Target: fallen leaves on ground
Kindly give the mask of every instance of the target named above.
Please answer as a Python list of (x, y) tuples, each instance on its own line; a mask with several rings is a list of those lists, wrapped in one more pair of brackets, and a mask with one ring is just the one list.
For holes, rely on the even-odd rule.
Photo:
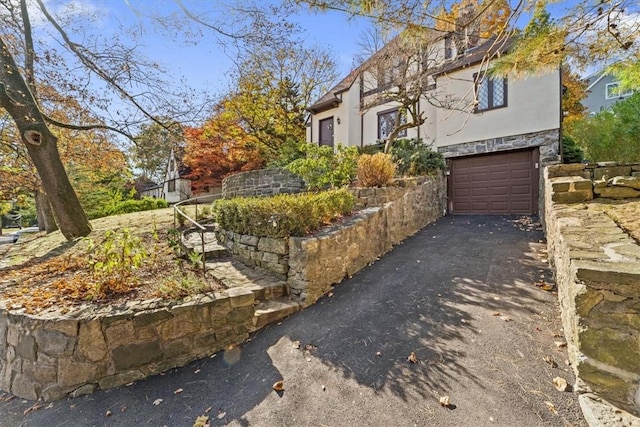
[(281, 392), (285, 390), (283, 381), (276, 381), (278, 382), (274, 383), (272, 387), (274, 391), (279, 392)]
[(209, 427), (210, 425), (209, 421), (209, 417), (205, 415), (200, 415), (202, 416), (197, 417), (193, 425), (193, 427)]
[(217, 418), (220, 419), (224, 418), (226, 416), (226, 412), (221, 409), (218, 410)]
[(546, 404), (548, 410), (552, 413), (556, 415), (558, 414), (557, 410), (555, 406), (552, 402), (548, 401), (543, 402)]
[(157, 406), (161, 404), (163, 401), (163, 399), (159, 398), (153, 401), (153, 405)]
[(541, 280), (534, 285), (544, 291), (551, 292), (556, 290), (556, 285), (554, 284), (549, 283), (543, 280)]
[(179, 394), (183, 392), (184, 391), (183, 388), (179, 388), (175, 390), (174, 393), (175, 394)]
[(555, 341), (554, 344), (555, 344), (557, 348), (563, 348), (567, 346), (567, 343), (563, 341)]
[(558, 366), (558, 365), (550, 356), (546, 356), (542, 359), (547, 363), (553, 368), (557, 368)]
[(556, 377), (552, 380), (554, 385), (557, 390), (562, 392), (567, 391), (568, 387), (568, 384), (566, 380), (560, 377)]
[(416, 354), (415, 352), (411, 352), (407, 359), (409, 362), (414, 364), (418, 363), (418, 359)]
[(448, 407), (451, 406), (450, 399), (451, 398), (447, 395), (445, 396), (440, 397), (439, 401), (440, 405), (444, 407)]
[(301, 345), (301, 342), (299, 341), (294, 341), (292, 345), (293, 348), (296, 349), (300, 349)]
[(113, 413), (109, 410), (107, 410), (105, 414), (106, 417), (110, 417), (112, 414)]
[(500, 315), (500, 319), (506, 322), (509, 322), (513, 320), (513, 319), (507, 316), (503, 316), (505, 315), (501, 316)]

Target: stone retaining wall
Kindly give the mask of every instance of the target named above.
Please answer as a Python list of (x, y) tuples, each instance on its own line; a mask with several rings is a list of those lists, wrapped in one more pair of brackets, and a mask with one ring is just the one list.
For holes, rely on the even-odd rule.
[(281, 238), (258, 237), (249, 235), (242, 235), (229, 231), (220, 230), (216, 234), (217, 241), (228, 248), (232, 255), (248, 266), (262, 268), (278, 278), (282, 280), (286, 280), (289, 269), (288, 260), (289, 247), (287, 239)]
[(233, 288), (224, 292), (194, 297), (180, 305), (166, 306), (159, 300), (152, 300), (142, 303), (131, 303), (130, 307), (92, 311), (86, 306), (66, 315), (53, 317), (26, 315), (0, 309), (0, 389), (25, 399), (57, 400), (67, 395), (76, 396), (93, 392), (97, 388), (106, 389), (118, 386), (189, 363), (246, 340), (250, 331), (254, 329), (254, 293), (249, 289)]
[(313, 303), (336, 283), (360, 270), (388, 251), (397, 243), (444, 215), (446, 206), (446, 182), (443, 172), (433, 176), (406, 180), (399, 186), (380, 188), (352, 189), (360, 206), (368, 206), (340, 224), (326, 228), (313, 236), (278, 239), (241, 235), (228, 231), (220, 230), (217, 235), (238, 259), (247, 265), (260, 267), (279, 277), (285, 278), (292, 294), (300, 297), (306, 305)]
[(547, 174), (548, 178), (553, 182), (554, 195), (552, 200), (558, 202), (571, 203), (587, 201), (597, 197), (621, 199), (640, 197), (640, 164), (620, 164), (613, 162), (605, 162), (596, 164), (566, 164), (549, 167)]
[(296, 193), (304, 191), (306, 187), (305, 183), (300, 177), (282, 169), (261, 169), (263, 170), (248, 171), (235, 174), (224, 179), (222, 185), (222, 194), (224, 198), (228, 198), (246, 196), (264, 196), (287, 193)]
[[(570, 360), (576, 374), (585, 384), (602, 398), (635, 415), (640, 415), (640, 245), (604, 213), (577, 205), (561, 204), (566, 200), (553, 191), (578, 194), (587, 190), (591, 183), (590, 178), (577, 177), (554, 177), (562, 168), (550, 167), (544, 172), (547, 188), (545, 201), (546, 219), (546, 230), (550, 261), (555, 268), (565, 336), (567, 340)], [(569, 184), (573, 186), (573, 192), (564, 191)]]

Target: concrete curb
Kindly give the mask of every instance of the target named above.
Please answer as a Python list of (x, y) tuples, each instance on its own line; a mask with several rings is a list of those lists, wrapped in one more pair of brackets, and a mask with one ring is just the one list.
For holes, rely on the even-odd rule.
[(578, 398), (584, 417), (590, 427), (640, 427), (640, 418), (637, 417), (623, 410), (618, 408), (592, 393), (580, 394)]

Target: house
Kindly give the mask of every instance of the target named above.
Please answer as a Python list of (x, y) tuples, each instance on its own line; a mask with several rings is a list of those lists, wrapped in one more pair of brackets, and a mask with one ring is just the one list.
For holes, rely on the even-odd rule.
[(205, 187), (197, 192), (193, 190), (192, 180), (186, 177), (192, 172), (189, 167), (183, 161), (184, 152), (181, 147), (171, 149), (167, 162), (164, 178), (162, 184), (152, 185), (148, 186), (139, 193), (143, 197), (164, 198), (169, 203), (175, 203), (189, 199), (194, 197), (215, 196), (221, 193), (222, 186)]
[(183, 149), (179, 148), (172, 148), (170, 152), (168, 160), (161, 192), (163, 198), (169, 203), (176, 203), (188, 199), (192, 197), (191, 185), (191, 181), (185, 177), (191, 171), (186, 164), (182, 161), (183, 155)]
[[(510, 44), (508, 40), (490, 39), (462, 46), (453, 34), (433, 34), (420, 43), (419, 58), (411, 60), (396, 39), (379, 51), (308, 108), (307, 141), (332, 146), (336, 144), (363, 146), (385, 140), (393, 129), (404, 122), (418, 118), (419, 125), (399, 132), (398, 137), (420, 138), (445, 156), (448, 166), (448, 211), (455, 214), (537, 214), (541, 198), (542, 166), (560, 162), (561, 86), (559, 69), (540, 75), (518, 80), (512, 77), (492, 78), (487, 75), (491, 57), (506, 50)], [(419, 87), (412, 108), (399, 109), (398, 93)], [(410, 117), (401, 117), (401, 111), (410, 111)], [(411, 75), (415, 76), (412, 84), (406, 84)]]
[(630, 96), (635, 92), (632, 90), (627, 90), (621, 91), (617, 80), (613, 75), (609, 74), (605, 71), (600, 71), (589, 76), (585, 79), (587, 83), (587, 96), (582, 102), (589, 114), (595, 114), (601, 111), (610, 109), (613, 104)]

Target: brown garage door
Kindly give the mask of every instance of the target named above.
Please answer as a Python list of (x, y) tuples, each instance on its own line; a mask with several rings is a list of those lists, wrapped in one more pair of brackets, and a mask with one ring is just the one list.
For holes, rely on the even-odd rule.
[(528, 214), (537, 213), (538, 185), (538, 149), (514, 151), (452, 159), (450, 163), (449, 187), (449, 212), (455, 214)]

